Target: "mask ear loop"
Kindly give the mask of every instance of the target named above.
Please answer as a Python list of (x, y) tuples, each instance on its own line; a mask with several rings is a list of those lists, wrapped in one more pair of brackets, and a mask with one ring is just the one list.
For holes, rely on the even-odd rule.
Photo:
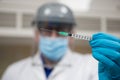
[[(37, 50), (36, 46), (37, 47), (39, 46), (36, 44), (34, 39), (36, 38), (34, 38), (35, 36), (34, 34), (32, 41), (32, 49), (30, 55), (31, 53), (31, 65), (34, 66), (35, 65), (34, 61), (34, 57)], [(37, 25), (34, 25), (33, 21), (31, 24), (31, 28), (32, 26), (35, 31), (37, 28), (38, 27), (34, 27)]]
[(36, 50), (35, 52), (36, 45), (34, 39), (32, 43), (32, 48), (31, 55), (32, 63), (30, 64), (34, 65), (34, 58), (35, 54)]

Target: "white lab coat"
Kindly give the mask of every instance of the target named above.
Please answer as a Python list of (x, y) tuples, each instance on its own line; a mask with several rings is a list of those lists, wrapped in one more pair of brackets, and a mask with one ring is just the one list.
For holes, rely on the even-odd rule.
[[(73, 51), (68, 50), (66, 54), (63, 58), (55, 67), (52, 72), (47, 79), (43, 68), (42, 62), (40, 58), (40, 54), (38, 53), (33, 57), (33, 61), (31, 57), (28, 58), (13, 64), (7, 68), (7, 69), (4, 74), (2, 78), (2, 80), (98, 80), (97, 61), (90, 56), (92, 55), (82, 55), (81, 53), (81, 55), (71, 52)], [(34, 64), (38, 64), (36, 65), (32, 65), (32, 61)]]

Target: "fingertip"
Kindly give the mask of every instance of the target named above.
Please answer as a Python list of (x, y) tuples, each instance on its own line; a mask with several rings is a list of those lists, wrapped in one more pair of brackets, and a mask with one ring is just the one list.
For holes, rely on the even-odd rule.
[(120, 38), (117, 37), (113, 35), (102, 32), (97, 33), (93, 34), (92, 38), (93, 40), (100, 39), (107, 39), (119, 42), (120, 44)]
[(99, 37), (106, 34), (102, 32), (98, 32), (98, 33), (93, 34), (92, 38), (93, 40), (97, 38), (101, 38)]

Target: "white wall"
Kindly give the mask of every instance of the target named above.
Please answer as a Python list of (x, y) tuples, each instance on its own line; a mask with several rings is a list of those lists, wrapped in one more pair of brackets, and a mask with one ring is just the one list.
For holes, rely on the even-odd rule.
[[(119, 25), (120, 27), (119, 21), (120, 23), (120, 9), (118, 9), (118, 6), (120, 6), (120, 0), (92, 0), (90, 10), (87, 12), (78, 12), (74, 11), (75, 16), (78, 23), (78, 33), (81, 33), (86, 35), (90, 35), (96, 32), (100, 32), (99, 31), (111, 33), (115, 35), (120, 37), (120, 31), (119, 33), (120, 28)], [(16, 22), (15, 21), (15, 26), (12, 28), (8, 26), (9, 27), (4, 26), (0, 26), (0, 36), (9, 37), (32, 37), (34, 36), (31, 28), (23, 28), (24, 23), (23, 19), (25, 18), (25, 20), (31, 19), (36, 11), (37, 8), (42, 4), (46, 2), (55, 2), (59, 0), (0, 0), (0, 14), (1, 12), (6, 13), (11, 13), (15, 14)], [(113, 26), (113, 27), (109, 27), (108, 24), (108, 22), (111, 22)], [(113, 31), (112, 30), (114, 26), (116, 26), (117, 29)], [(30, 15), (30, 18), (25, 17), (24, 15)], [(27, 20), (26, 23), (28, 23)], [(2, 20), (1, 18), (0, 20)], [(28, 20), (30, 21), (32, 20)]]

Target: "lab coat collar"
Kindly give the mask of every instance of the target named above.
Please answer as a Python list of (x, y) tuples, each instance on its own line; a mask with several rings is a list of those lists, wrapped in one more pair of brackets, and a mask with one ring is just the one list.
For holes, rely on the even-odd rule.
[(60, 63), (59, 61), (57, 65), (60, 67), (71, 67), (72, 66), (71, 62), (72, 52), (69, 48), (66, 53), (60, 61)]
[[(58, 63), (54, 68), (53, 70), (49, 77), (48, 77), (50, 80), (53, 80), (56, 76), (58, 76), (58, 74), (60, 74), (60, 73), (64, 73), (64, 71), (66, 71), (67, 69), (70, 69), (73, 65), (72, 65), (72, 61), (71, 61), (72, 60), (72, 51), (70, 50), (67, 51), (67, 52), (64, 56)], [(44, 77), (42, 77), (42, 79), (45, 79), (45, 75), (44, 75), (46, 73), (44, 72), (44, 66), (40, 56), (40, 52), (37, 53), (33, 58), (33, 63), (35, 64), (35, 66), (37, 65), (39, 69), (34, 68), (36, 69), (36, 73), (38, 72), (39, 74), (44, 75)], [(42, 71), (44, 74), (41, 74)], [(38, 70), (40, 70), (38, 71)], [(40, 73), (39, 72), (40, 72)]]
[[(63, 57), (58, 63), (56, 66), (63, 67), (71, 67), (72, 65), (71, 60), (70, 62), (72, 55), (71, 57), (72, 53), (72, 52), (69, 48), (66, 53)], [(39, 50), (33, 58), (33, 64), (41, 66), (43, 66), (43, 63), (41, 57), (40, 58), (41, 52)]]
[(71, 68), (72, 67), (71, 60), (72, 54), (70, 50), (68, 50), (66, 54), (64, 56), (60, 61), (59, 63), (58, 61), (58, 63), (53, 70), (53, 71), (48, 78), (51, 80), (52, 80), (58, 76), (60, 74), (64, 73), (66, 70)]

